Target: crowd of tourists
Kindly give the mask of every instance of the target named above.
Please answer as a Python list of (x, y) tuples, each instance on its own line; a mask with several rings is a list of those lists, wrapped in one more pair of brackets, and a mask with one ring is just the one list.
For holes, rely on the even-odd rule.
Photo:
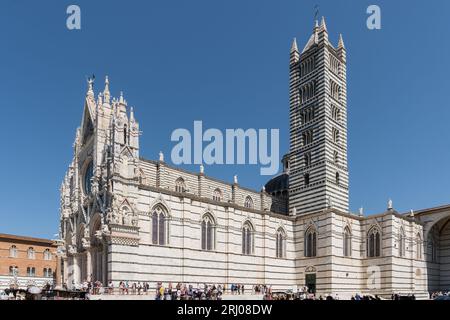
[(165, 287), (160, 281), (157, 285), (155, 299), (158, 300), (221, 300), (222, 296), (225, 292), (225, 286), (220, 284), (218, 285), (213, 284), (213, 285), (204, 284), (196, 288), (192, 285), (188, 285), (180, 283), (174, 286), (171, 282)]
[[(150, 286), (148, 282), (139, 282), (120, 281), (116, 289), (113, 282), (111, 281), (108, 282), (107, 286), (104, 286), (102, 282), (98, 280), (96, 281), (89, 281), (85, 280), (80, 284), (72, 284), (73, 289), (81, 291), (86, 292), (93, 295), (106, 294), (113, 294), (117, 293), (120, 295), (147, 295), (150, 291)], [(68, 289), (67, 284), (63, 284), (63, 289)]]

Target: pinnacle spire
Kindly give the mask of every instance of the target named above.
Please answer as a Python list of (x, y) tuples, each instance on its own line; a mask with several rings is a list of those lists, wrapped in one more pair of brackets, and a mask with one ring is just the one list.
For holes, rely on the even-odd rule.
[(290, 53), (291, 51), (291, 53), (298, 52), (298, 48), (296, 39), (295, 36), (292, 42)]
[(133, 107), (131, 107), (130, 110), (130, 122), (135, 122), (134, 111)]
[(341, 33), (339, 36), (338, 48), (345, 48), (345, 47), (344, 43), (343, 38)]
[(95, 77), (93, 74), (93, 76), (88, 78), (87, 80), (88, 86), (87, 96), (89, 96), (93, 98), (94, 98), (94, 93), (93, 89)]
[(109, 79), (107, 75), (105, 78), (105, 87), (103, 92), (104, 100), (107, 103), (109, 103), (110, 99), (109, 82)]
[(322, 16), (320, 27), (324, 30), (327, 31), (327, 28), (324, 16)]

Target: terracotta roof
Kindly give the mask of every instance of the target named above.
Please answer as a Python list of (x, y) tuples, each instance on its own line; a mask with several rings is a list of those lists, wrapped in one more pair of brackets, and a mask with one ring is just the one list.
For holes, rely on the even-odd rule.
[(10, 240), (20, 242), (40, 243), (43, 244), (56, 247), (55, 241), (54, 240), (39, 238), (23, 236), (7, 234), (0, 233), (0, 241), (3, 240)]

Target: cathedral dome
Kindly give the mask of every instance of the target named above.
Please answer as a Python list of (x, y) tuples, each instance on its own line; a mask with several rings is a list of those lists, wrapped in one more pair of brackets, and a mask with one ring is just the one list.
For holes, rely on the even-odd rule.
[(289, 186), (289, 177), (288, 173), (284, 172), (274, 177), (266, 183), (265, 187), (265, 191), (270, 194), (274, 194), (288, 190)]

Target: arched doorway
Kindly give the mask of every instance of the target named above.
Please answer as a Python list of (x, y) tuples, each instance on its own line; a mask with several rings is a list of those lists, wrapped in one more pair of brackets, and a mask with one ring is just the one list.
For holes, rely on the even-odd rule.
[(436, 222), (429, 230), (427, 234), (426, 247), (426, 257), (427, 269), (428, 289), (430, 292), (439, 291), (446, 291), (450, 290), (450, 217), (446, 217)]
[(313, 294), (317, 293), (316, 292), (317, 281), (316, 276), (316, 268), (311, 266), (305, 269), (305, 286), (307, 287), (308, 293)]
[(101, 227), (101, 219), (98, 215), (92, 222), (90, 240), (91, 240), (90, 249), (92, 272), (91, 277), (91, 281), (101, 281), (104, 286), (106, 286), (107, 276), (107, 250), (103, 239)]

